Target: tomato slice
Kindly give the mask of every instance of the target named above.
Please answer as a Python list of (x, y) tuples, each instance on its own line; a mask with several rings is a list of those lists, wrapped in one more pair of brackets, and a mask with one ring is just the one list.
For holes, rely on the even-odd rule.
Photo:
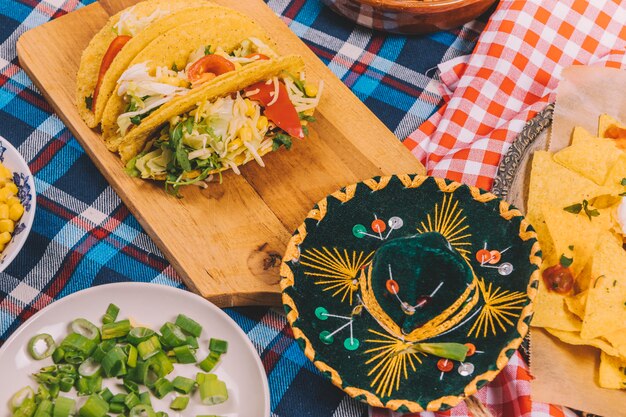
[(102, 59), (99, 71), (98, 79), (93, 93), (92, 110), (95, 110), (97, 99), (103, 78), (106, 72), (110, 66), (113, 60), (117, 55), (123, 47), (131, 38), (131, 36), (123, 35), (118, 36), (112, 41)]
[(203, 75), (210, 72), (216, 76), (235, 70), (235, 65), (227, 59), (219, 55), (212, 54), (202, 57), (190, 66), (187, 72), (187, 77), (193, 84), (205, 78)]
[(570, 269), (560, 264), (558, 264), (548, 268), (543, 271), (542, 275), (545, 284), (549, 290), (560, 294), (564, 294), (568, 293), (573, 289), (574, 279)]
[(260, 102), (265, 109), (264, 113), (267, 118), (291, 136), (298, 138), (304, 138), (304, 134), (298, 114), (293, 104), (290, 100), (286, 87), (282, 82), (278, 81), (278, 97), (274, 100), (273, 94), (275, 89), (274, 82), (267, 83), (262, 81), (245, 88), (244, 90), (247, 94), (247, 98)]

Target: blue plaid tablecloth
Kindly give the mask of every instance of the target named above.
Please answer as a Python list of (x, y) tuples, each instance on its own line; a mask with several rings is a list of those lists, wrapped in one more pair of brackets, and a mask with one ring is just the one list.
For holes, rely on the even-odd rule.
[[(22, 251), (4, 273), (0, 273), (0, 343), (4, 342), (26, 319), (55, 300), (84, 288), (113, 282), (128, 281), (152, 282), (184, 288), (177, 274), (95, 167), (80, 145), (51, 109), (19, 65), (15, 50), (18, 37), (27, 30), (88, 4), (93, 0), (0, 0), (0, 134), (12, 143), (26, 159), (34, 175), (37, 192), (37, 212), (32, 230)], [(359, 27), (330, 11), (317, 0), (269, 0), (268, 4), (290, 27), (373, 112), (401, 139), (413, 131), (442, 104), (435, 77), (437, 64), (456, 56), (471, 53), (485, 20), (474, 21), (456, 30), (418, 37), (409, 37), (376, 33)], [(247, 333), (260, 354), (268, 376), (273, 417), (361, 417), (367, 415), (366, 406), (351, 399), (325, 379), (304, 356), (294, 340), (284, 317), (278, 310), (263, 308), (231, 308), (226, 311)]]

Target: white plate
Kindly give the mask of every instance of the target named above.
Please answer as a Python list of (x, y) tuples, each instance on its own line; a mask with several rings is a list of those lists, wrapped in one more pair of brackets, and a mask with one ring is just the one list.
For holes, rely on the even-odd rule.
[[(182, 313), (199, 322), (203, 326), (197, 358), (201, 361), (208, 353), (208, 340), (212, 337), (228, 340), (228, 351), (214, 371), (228, 386), (229, 399), (225, 403), (213, 406), (202, 406), (196, 392), (185, 411), (179, 414), (169, 409), (172, 393), (161, 400), (151, 397), (155, 410), (168, 412), (171, 417), (177, 416), (214, 415), (229, 417), (270, 417), (269, 390), (265, 372), (255, 348), (241, 329), (225, 312), (199, 296), (183, 290), (155, 284), (137, 283), (118, 283), (94, 287), (73, 294), (51, 304), (36, 314), (20, 327), (6, 342), (0, 350), (0, 416), (11, 416), (8, 404), (12, 394), (28, 384), (35, 389), (37, 384), (28, 376), (43, 366), (53, 364), (50, 358), (40, 361), (33, 360), (27, 352), (27, 343), (32, 336), (42, 333), (50, 333), (58, 344), (68, 333), (68, 325), (75, 318), (83, 317), (98, 325), (109, 303), (114, 303), (121, 308), (117, 319), (130, 318), (140, 324), (158, 330), (166, 321), (174, 321), (177, 315)], [(171, 379), (178, 375), (194, 378), (199, 369), (193, 364), (175, 365), (175, 371), (166, 378)], [(111, 388), (114, 393), (125, 392), (117, 388)], [(71, 396), (75, 398), (76, 391), (72, 389)], [(116, 386), (108, 383), (108, 387)]]
[(19, 190), (18, 195), (25, 209), (21, 219), (16, 224), (12, 239), (7, 245), (5, 249), (0, 255), (0, 272), (4, 270), (11, 262), (19, 252), (27, 238), (34, 220), (36, 204), (36, 196), (35, 187), (32, 174), (27, 164), (19, 152), (4, 138), (0, 135), (0, 160), (13, 174), (13, 179)]

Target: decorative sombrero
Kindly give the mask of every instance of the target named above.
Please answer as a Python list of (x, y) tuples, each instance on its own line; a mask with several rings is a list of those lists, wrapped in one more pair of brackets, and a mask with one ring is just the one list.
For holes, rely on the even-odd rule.
[(519, 346), (527, 332), (532, 313), (532, 300), (536, 292), (541, 255), (535, 232), (519, 211), (490, 193), (457, 183), (425, 176), (402, 175), (375, 178), (343, 188), (317, 203), (289, 242), (281, 268), (283, 300), (289, 322), (307, 357), (336, 385), (354, 397), (375, 406), (406, 412), (445, 410), (456, 405), (493, 379)]

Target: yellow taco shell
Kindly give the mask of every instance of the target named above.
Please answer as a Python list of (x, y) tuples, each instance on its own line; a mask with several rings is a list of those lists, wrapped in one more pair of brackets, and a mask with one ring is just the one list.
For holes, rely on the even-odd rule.
[(239, 91), (248, 86), (260, 81), (266, 80), (285, 72), (297, 74), (304, 70), (304, 62), (301, 57), (296, 55), (276, 58), (271, 60), (261, 61), (245, 66), (241, 70), (227, 73), (217, 77), (211, 82), (202, 87), (192, 90), (189, 94), (177, 98), (164, 105), (143, 120), (141, 124), (133, 129), (121, 140), (118, 151), (124, 163), (142, 151), (150, 136), (156, 132), (163, 124), (173, 117), (178, 116), (190, 111), (196, 107), (198, 102), (224, 96)]
[[(82, 54), (76, 80), (76, 105), (81, 116), (89, 127), (96, 127), (99, 121), (94, 112), (87, 107), (85, 98), (93, 95), (98, 78), (101, 62), (110, 44), (117, 36), (115, 26), (119, 21), (122, 14), (131, 8), (127, 8), (110, 17), (106, 24), (92, 39)], [(173, 11), (185, 8), (213, 4), (205, 0), (146, 0), (133, 6), (132, 13), (140, 18), (149, 16), (159, 10), (168, 11)]]

